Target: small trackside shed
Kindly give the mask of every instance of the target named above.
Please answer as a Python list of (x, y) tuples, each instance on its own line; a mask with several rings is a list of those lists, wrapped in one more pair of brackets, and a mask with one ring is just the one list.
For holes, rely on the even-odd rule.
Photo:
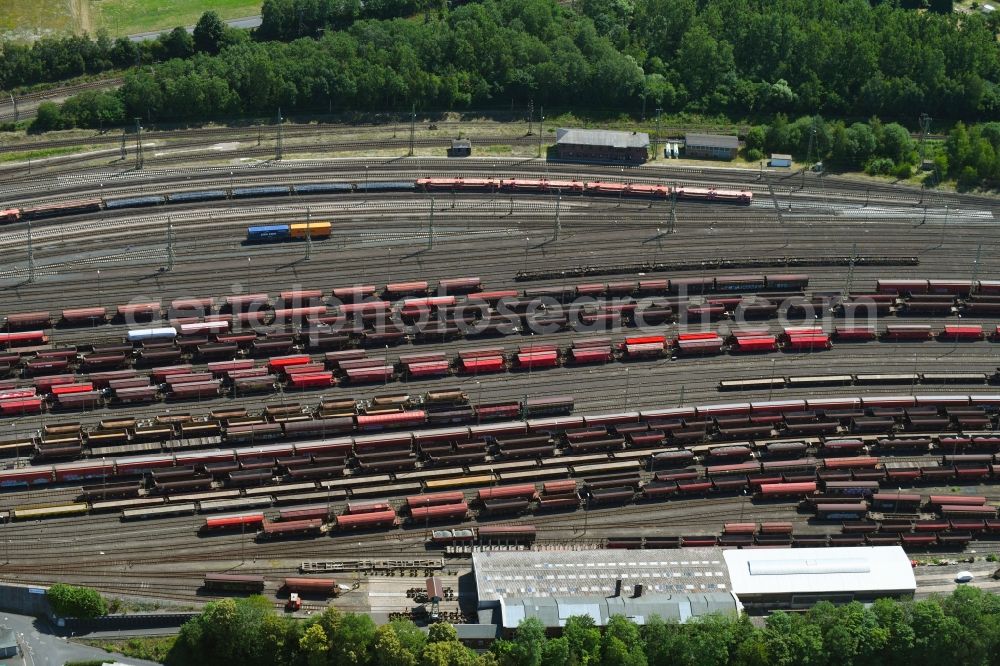
[(697, 134), (690, 133), (685, 135), (685, 156), (689, 158), (731, 160), (736, 157), (739, 147), (739, 140), (737, 136), (725, 135)]
[(771, 154), (769, 165), (772, 167), (792, 167), (792, 156), (787, 154)]
[(558, 157), (565, 160), (642, 163), (648, 159), (649, 138), (648, 133), (603, 130), (559, 128), (556, 133), (556, 145)]
[(467, 157), (471, 156), (472, 150), (471, 141), (467, 139), (452, 139), (450, 147), (447, 152), (448, 157)]
[(912, 598), (917, 585), (909, 558), (900, 546), (886, 547), (759, 549), (727, 550), (723, 552), (731, 582), (732, 591), (749, 611), (807, 608), (822, 600), (840, 603), (853, 601), (868, 602), (881, 598)]

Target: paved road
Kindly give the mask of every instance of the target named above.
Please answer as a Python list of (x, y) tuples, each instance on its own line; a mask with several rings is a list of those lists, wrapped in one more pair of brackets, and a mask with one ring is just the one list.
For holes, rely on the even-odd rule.
[[(229, 26), (237, 28), (255, 28), (261, 25), (261, 17), (259, 16), (253, 16), (234, 19), (230, 19), (224, 22)], [(136, 42), (144, 41), (154, 39), (160, 35), (165, 30), (159, 30), (129, 35), (130, 40)], [(193, 33), (194, 26), (186, 26), (188, 32)]]
[(13, 630), (21, 639), (22, 646), (26, 647), (24, 658), (25, 666), (62, 666), (68, 660), (88, 660), (100, 658), (112, 658), (121, 663), (136, 666), (156, 666), (156, 662), (125, 657), (117, 654), (108, 653), (103, 650), (75, 643), (54, 634), (47, 622), (30, 616), (17, 615), (9, 613), (2, 613), (2, 623)]

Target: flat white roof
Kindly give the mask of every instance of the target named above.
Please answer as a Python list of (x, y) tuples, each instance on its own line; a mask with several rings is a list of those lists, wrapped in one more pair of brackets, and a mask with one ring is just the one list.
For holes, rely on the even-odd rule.
[(725, 550), (723, 555), (729, 571), (732, 592), (738, 595), (823, 593), (844, 592), (915, 591), (916, 583), (909, 558), (900, 546), (887, 547), (809, 548)]

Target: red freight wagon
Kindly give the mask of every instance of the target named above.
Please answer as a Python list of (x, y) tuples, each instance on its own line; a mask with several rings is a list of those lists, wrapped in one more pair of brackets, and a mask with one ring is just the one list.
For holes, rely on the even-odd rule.
[(385, 288), (385, 294), (393, 296), (401, 296), (411, 294), (419, 294), (426, 293), (428, 289), (428, 282), (424, 281), (414, 281), (412, 282), (407, 282), (387, 284)]
[(491, 303), (495, 303), (503, 299), (510, 299), (517, 298), (520, 293), (516, 290), (495, 290), (493, 291), (487, 291), (472, 293), (467, 296), (467, 301), (483, 301)]
[(14, 314), (6, 316), (6, 325), (9, 330), (20, 328), (37, 327), (46, 328), (51, 327), (51, 317), (49, 311), (40, 311), (27, 313)]
[(524, 352), (519, 352), (515, 357), (518, 367), (525, 368), (546, 368), (558, 366), (558, 352), (554, 351), (546, 351), (542, 352), (534, 352), (530, 353)]
[(886, 339), (893, 340), (921, 341), (930, 339), (932, 335), (932, 330), (930, 325), (908, 325), (888, 324), (884, 335)]
[(331, 292), (333, 297), (345, 302), (356, 302), (374, 296), (377, 290), (374, 285), (358, 285), (358, 286), (335, 288)]
[(323, 440), (319, 441), (298, 443), (294, 446), (296, 455), (331, 456), (341, 455), (346, 456), (351, 453), (353, 446), (353, 440), (349, 436), (344, 438)]
[(429, 493), (409, 496), (405, 498), (406, 505), (411, 508), (418, 507), (422, 507), (446, 504), (456, 504), (464, 501), (464, 494), (460, 491), (443, 491), (445, 492)]
[(482, 357), (462, 358), (460, 362), (462, 371), (466, 373), (474, 374), (496, 372), (502, 372), (504, 369), (504, 358), (501, 356), (480, 356)]
[(42, 398), (21, 398), (17, 399), (4, 400), (0, 401), (0, 414), (7, 416), (41, 413), (42, 409)]
[(290, 384), (292, 388), (306, 389), (309, 388), (323, 388), (332, 386), (334, 381), (332, 372), (307, 373), (295, 374), (290, 376)]
[(283, 368), (289, 366), (307, 364), (311, 362), (310, 356), (306, 355), (289, 355), (291, 356), (275, 357), (268, 359), (267, 363), (268, 367), (272, 372)]
[(325, 364), (321, 363), (309, 363), (307, 364), (288, 366), (284, 369), (286, 375), (291, 379), (294, 375), (303, 374), (314, 374), (319, 372), (323, 372), (326, 368)]
[(365, 382), (386, 382), (390, 380), (394, 373), (394, 367), (390, 365), (379, 365), (372, 367), (367, 367), (349, 368), (344, 371), (349, 381), (358, 383)]
[(854, 458), (840, 458), (826, 459), (824, 462), (824, 469), (876, 469), (880, 464), (880, 459), (876, 457), (856, 457)]
[(153, 369), (149, 375), (155, 383), (162, 383), (166, 381), (167, 377), (178, 375), (188, 375), (192, 374), (192, 367), (189, 363), (183, 365), (169, 366)]
[(220, 376), (232, 371), (250, 369), (254, 367), (254, 362), (251, 358), (238, 360), (217, 362), (207, 364), (208, 369), (213, 375)]
[(426, 421), (426, 412), (422, 410), (412, 410), (385, 414), (369, 415), (361, 415), (355, 418), (359, 429), (364, 431), (377, 430), (388, 428), (411, 427), (423, 425)]
[(277, 538), (285, 536), (314, 535), (320, 534), (323, 530), (323, 520), (319, 519), (307, 519), (305, 520), (299, 520), (275, 522), (266, 520), (263, 521), (263, 531), (261, 535), (262, 538)]
[(0, 333), (0, 346), (9, 347), (18, 347), (43, 345), (48, 343), (48, 337), (43, 330), (32, 331)]
[(379, 527), (387, 527), (395, 525), (397, 518), (393, 510), (383, 511), (370, 513), (350, 514), (345, 514), (337, 517), (336, 522), (338, 529), (344, 530), (349, 529), (367, 529)]
[(982, 325), (946, 325), (941, 335), (944, 339), (959, 341), (969, 341), (982, 340), (984, 336)]
[(458, 503), (437, 505), (421, 507), (411, 507), (410, 511), (412, 519), (416, 521), (459, 519), (463, 520), (467, 517), (468, 511), (468, 504), (463, 501)]
[(439, 376), (450, 374), (450, 366), (448, 360), (437, 360), (439, 361), (417, 362), (406, 363), (406, 369), (409, 374), (414, 377)]
[(273, 314), (275, 323), (283, 322), (296, 319), (301, 320), (312, 317), (316, 317), (324, 315), (327, 310), (326, 306), (313, 306), (309, 307), (301, 307), (281, 309), (274, 309)]
[(51, 390), (52, 394), (56, 396), (77, 393), (84, 393), (94, 391), (94, 386), (90, 383), (79, 383), (77, 384), (65, 384), (53, 386)]
[(11, 487), (29, 485), (38, 485), (50, 483), (53, 479), (53, 470), (51, 466), (45, 466), (43, 467), (32, 467), (0, 471), (0, 487)]
[(928, 504), (932, 506), (951, 505), (955, 506), (959, 505), (968, 506), (980, 506), (985, 504), (987, 500), (985, 496), (981, 496), (931, 495), (928, 500)]
[(791, 497), (803, 497), (815, 493), (818, 485), (814, 482), (803, 482), (801, 483), (789, 483), (761, 484), (759, 493), (759, 497), (766, 498)]
[(204, 531), (231, 529), (241, 529), (249, 526), (255, 528), (261, 525), (264, 521), (264, 517), (262, 513), (253, 513), (251, 514), (245, 514), (207, 518), (202, 528)]
[(467, 277), (465, 278), (452, 278), (439, 280), (438, 287), (438, 291), (442, 293), (463, 293), (475, 290), (481, 288), (481, 279), (478, 277)]
[(305, 594), (311, 594), (327, 596), (334, 594), (337, 588), (336, 581), (332, 579), (306, 578), (284, 578), (284, 587), (287, 591)]
[(62, 318), (66, 323), (73, 324), (102, 322), (106, 320), (106, 309), (103, 307), (90, 307), (86, 308), (67, 309), (62, 311)]
[(53, 386), (60, 385), (73, 384), (76, 380), (76, 376), (71, 374), (64, 374), (62, 375), (53, 375), (37, 378), (33, 380), (33, 384), (39, 393), (50, 393)]
[(0, 402), (7, 401), (36, 397), (36, 387), (24, 387), (22, 388), (15, 388), (0, 390)]
[(533, 499), (536, 493), (534, 484), (519, 484), (510, 486), (502, 486), (478, 490), (478, 498), (480, 501), (497, 499)]
[(160, 314), (161, 308), (159, 301), (143, 303), (125, 304), (117, 306), (117, 314), (123, 317), (134, 316), (151, 316)]
[(881, 294), (898, 294), (902, 295), (913, 294), (923, 294), (928, 292), (929, 285), (927, 280), (913, 279), (878, 279), (876, 282), (876, 291)]
[(834, 336), (839, 340), (844, 341), (867, 341), (874, 340), (877, 336), (874, 326), (835, 326)]
[(324, 291), (317, 289), (312, 290), (291, 290), (280, 292), (279, 297), (283, 302), (307, 302), (313, 299), (321, 299)]

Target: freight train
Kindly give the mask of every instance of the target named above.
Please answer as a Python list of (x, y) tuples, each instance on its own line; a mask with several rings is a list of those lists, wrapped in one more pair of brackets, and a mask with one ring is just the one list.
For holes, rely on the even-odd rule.
[(414, 181), (388, 181), (324, 183), (235, 187), (116, 198), (102, 198), (96, 197), (36, 205), (29, 207), (0, 210), (0, 224), (9, 224), (24, 220), (37, 220), (102, 211), (153, 207), (165, 205), (289, 196), (297, 196), (431, 191), (466, 192), (555, 193), (652, 199), (669, 199), (675, 196), (682, 200), (718, 202), (751, 205), (753, 197), (751, 191), (687, 186), (673, 188), (667, 185), (592, 181), (532, 179), (483, 179), (451, 177), (447, 178), (421, 178)]

